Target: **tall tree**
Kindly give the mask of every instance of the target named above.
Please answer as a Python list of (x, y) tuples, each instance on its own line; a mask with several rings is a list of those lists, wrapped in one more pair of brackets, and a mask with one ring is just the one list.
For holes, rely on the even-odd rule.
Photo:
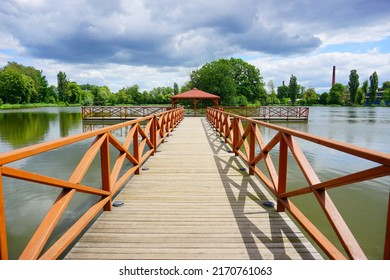
[(390, 89), (390, 81), (386, 81), (382, 83), (382, 88), (383, 90)]
[(356, 69), (352, 69), (349, 76), (349, 81), (348, 86), (350, 94), (350, 101), (353, 103), (351, 104), (355, 104), (356, 100), (357, 91), (359, 87), (359, 76)]
[(277, 90), (277, 97), (280, 99), (286, 98), (290, 97), (288, 95), (288, 86), (287, 86), (283, 84), (283, 85), (278, 87)]
[(378, 77), (376, 71), (370, 76), (369, 81), (370, 79), (369, 92), (370, 100), (370, 104), (372, 104), (376, 101), (378, 88)]
[(93, 96), (94, 94), (94, 105), (100, 106), (104, 106), (108, 105), (110, 99), (110, 95), (112, 94), (110, 90), (107, 86), (97, 87), (97, 86), (92, 89)]
[(260, 72), (257, 68), (240, 59), (230, 58), (232, 59), (222, 59), (208, 63), (198, 70), (191, 71), (190, 80), (191, 86), (221, 96), (221, 104), (232, 105), (237, 102), (237, 98), (244, 100), (241, 96), (245, 96), (246, 100), (253, 103), (261, 99), (263, 95), (266, 95)]
[(11, 69), (17, 72), (26, 76), (30, 77), (33, 82), (34, 90), (35, 88), (34, 94), (30, 94), (30, 102), (34, 103), (43, 102), (44, 102), (45, 97), (49, 94), (50, 94), (49, 90), (49, 86), (45, 76), (44, 76), (42, 71), (30, 66), (25, 66), (21, 64), (19, 64), (15, 62), (8, 62), (8, 64), (3, 68), (6, 69)]
[(356, 95), (355, 103), (358, 105), (362, 105), (364, 103), (365, 99), (365, 95), (362, 88), (358, 88)]
[(177, 83), (175, 81), (173, 89), (173, 94), (176, 95), (179, 93), (179, 87)]
[(297, 96), (299, 92), (299, 87), (297, 83), (297, 78), (293, 75), (291, 75), (288, 88), (289, 95), (291, 100), (292, 104), (295, 104), (296, 102)]
[(10, 68), (8, 68), (0, 71), (0, 97), (4, 103), (14, 104), (25, 103), (30, 103), (31, 98), (37, 94), (34, 85), (34, 81), (28, 76), (20, 73)]
[(329, 94), (326, 92), (325, 92), (321, 94), (319, 99), (319, 103), (323, 105), (325, 105), (329, 104)]
[(63, 102), (69, 102), (68, 94), (69, 80), (68, 80), (65, 72), (60, 71), (57, 75), (57, 88), (58, 90), (59, 100)]
[(306, 104), (311, 105), (316, 104), (318, 102), (319, 98), (314, 88), (310, 88), (306, 90), (303, 95), (303, 100), (307, 101), (306, 102)]
[(368, 80), (365, 80), (363, 83), (363, 84), (361, 88), (363, 92), (364, 97), (364, 101), (365, 101), (367, 96), (368, 96), (368, 86), (369, 88)]
[(68, 95), (68, 102), (71, 104), (77, 104), (81, 103), (82, 99), (82, 91), (79, 85), (75, 82), (70, 82), (68, 86), (67, 97)]
[(345, 90), (345, 88), (342, 84), (338, 83), (337, 83), (330, 89), (329, 96), (329, 104), (336, 105), (343, 105), (344, 103), (343, 94)]

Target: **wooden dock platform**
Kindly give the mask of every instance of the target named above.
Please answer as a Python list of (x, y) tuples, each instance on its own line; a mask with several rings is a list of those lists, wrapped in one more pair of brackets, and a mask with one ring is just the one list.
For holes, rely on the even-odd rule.
[(217, 259), (322, 259), (322, 257), (285, 213), (277, 213), (274, 207), (263, 206), (263, 202), (273, 199), (255, 176), (249, 176), (239, 158), (228, 152), (229, 148), (215, 132), (205, 118), (185, 118), (163, 145), (158, 146), (159, 151), (144, 164), (142, 173), (133, 177), (114, 201), (123, 201), (124, 205), (103, 213), (80, 239), (64, 258), (69, 260), (84, 259), (133, 259), (137, 260), (148, 259), (200, 259), (204, 260)]

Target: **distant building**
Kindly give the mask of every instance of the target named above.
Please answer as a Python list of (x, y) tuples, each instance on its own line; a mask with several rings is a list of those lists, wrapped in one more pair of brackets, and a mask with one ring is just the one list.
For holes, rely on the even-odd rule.
[[(379, 105), (384, 96), (384, 90), (378, 90), (377, 95), (377, 97), (374, 103), (372, 104), (376, 105)], [(365, 97), (365, 105), (370, 105), (370, 97), (368, 92)], [(385, 105), (390, 105), (388, 104), (387, 104)]]

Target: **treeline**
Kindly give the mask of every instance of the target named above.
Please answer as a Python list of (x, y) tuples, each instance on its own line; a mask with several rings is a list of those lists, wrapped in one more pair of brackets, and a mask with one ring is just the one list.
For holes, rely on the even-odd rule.
[[(9, 62), (6, 66), (0, 69), (0, 104), (20, 104), (37, 103), (73, 105), (95, 105), (100, 106), (130, 104), (135, 105), (158, 104), (170, 104), (172, 95), (195, 88), (221, 96), (221, 105), (230, 106), (290, 105), (288, 104), (309, 105), (319, 104), (326, 105), (349, 105), (378, 104), (377, 94), (379, 89), (382, 95), (380, 99), (382, 103), (390, 104), (390, 81), (383, 83), (382, 88), (378, 88), (378, 77), (375, 71), (360, 87), (359, 77), (356, 70), (351, 70), (348, 85), (337, 83), (327, 92), (319, 94), (312, 88), (306, 88), (298, 84), (296, 76), (291, 75), (288, 85), (281, 85), (276, 88), (272, 80), (265, 84), (259, 70), (241, 59), (231, 58), (229, 59), (221, 59), (207, 63), (202, 67), (191, 72), (189, 79), (180, 89), (177, 83), (173, 83), (173, 87), (158, 87), (148, 91), (141, 91), (138, 85), (124, 87), (114, 94), (107, 86), (99, 86), (88, 84), (79, 85), (74, 81), (69, 80), (65, 72), (60, 71), (57, 75), (57, 85), (49, 85), (47, 80), (42, 71), (13, 62)], [(264, 88), (268, 86), (268, 91)], [(206, 100), (204, 105), (208, 105)]]
[(143, 104), (171, 104), (171, 95), (179, 93), (179, 87), (175, 82), (173, 87), (158, 87), (148, 91), (141, 92), (138, 85), (134, 85), (129, 87), (125, 87), (114, 93), (106, 86), (100, 86), (88, 84), (79, 84), (69, 79), (65, 72), (60, 71), (57, 75), (57, 85), (49, 85), (47, 80), (42, 71), (30, 66), (26, 66), (13, 62), (9, 62), (6, 66), (0, 69), (0, 105), (5, 104), (19, 104), (38, 103), (71, 105), (93, 105), (102, 106), (109, 105), (132, 104), (140, 105)]
[[(369, 80), (365, 80), (360, 87), (359, 76), (356, 69), (350, 70), (349, 81), (347, 85), (339, 83), (334, 84), (330, 90), (329, 93), (325, 92), (319, 96), (319, 104), (342, 105), (347, 105), (351, 106), (358, 105), (390, 105), (390, 81), (383, 82), (382, 86), (383, 87), (379, 88), (378, 81), (378, 76), (376, 70), (369, 78)], [(379, 91), (381, 92), (381, 99), (378, 95)]]
[[(359, 77), (356, 70), (354, 68), (350, 73), (348, 85), (344, 85), (340, 83), (335, 83), (328, 92), (324, 92), (320, 94), (317, 93), (314, 88), (306, 88), (298, 84), (297, 83), (297, 78), (293, 75), (291, 75), (289, 85), (283, 85), (278, 87), (276, 92), (275, 92), (272, 80), (268, 84), (269, 89), (268, 102), (270, 104), (287, 104), (310, 105), (320, 104), (323, 105), (345, 105), (352, 106), (359, 105), (390, 104), (390, 81), (384, 82), (381, 88), (378, 87), (378, 77), (376, 71), (370, 76), (369, 81), (366, 79), (360, 87)], [(382, 96), (378, 100), (378, 92), (381, 91)]]

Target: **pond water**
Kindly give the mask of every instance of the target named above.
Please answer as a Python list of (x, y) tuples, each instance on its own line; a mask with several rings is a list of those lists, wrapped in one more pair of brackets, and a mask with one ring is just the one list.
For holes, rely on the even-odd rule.
[[(278, 122), (279, 125), (386, 153), (390, 153), (390, 108), (310, 107), (309, 122)], [(329, 191), (330, 195), (360, 244), (370, 259), (382, 259), (386, 216), (389, 191), (389, 175), (387, 177), (341, 188), (337, 188)], [(82, 122), (81, 108), (37, 108), (18, 110), (0, 110), (0, 153), (94, 129), (103, 125)], [(59, 189), (4, 178), (4, 195), (10, 258), (14, 260), (18, 257), (36, 228), (59, 193)], [(374, 166), (372, 163), (303, 141), (297, 140), (303, 151), (322, 181), (344, 175), (348, 172), (355, 172)], [(86, 141), (11, 164), (29, 171), (37, 171), (49, 175), (56, 174), (59, 178), (67, 179), (90, 143)], [(335, 238), (315, 199), (311, 194), (301, 198), (297, 198), (292, 201), (300, 206), (305, 214), (316, 221), (315, 223), (331, 240)], [(87, 196), (80, 194), (73, 201), (53, 235), (58, 236), (67, 229), (72, 219), (81, 215), (94, 201)], [(288, 184), (291, 188), (306, 186), (305, 180), (290, 157), (289, 164)], [(87, 175), (85, 182), (89, 184), (101, 184), (93, 172)], [(261, 128), (264, 138), (270, 140), (275, 133), (265, 128)], [(115, 135), (120, 138), (125, 134), (122, 130)], [(277, 160), (277, 151), (270, 155)]]

